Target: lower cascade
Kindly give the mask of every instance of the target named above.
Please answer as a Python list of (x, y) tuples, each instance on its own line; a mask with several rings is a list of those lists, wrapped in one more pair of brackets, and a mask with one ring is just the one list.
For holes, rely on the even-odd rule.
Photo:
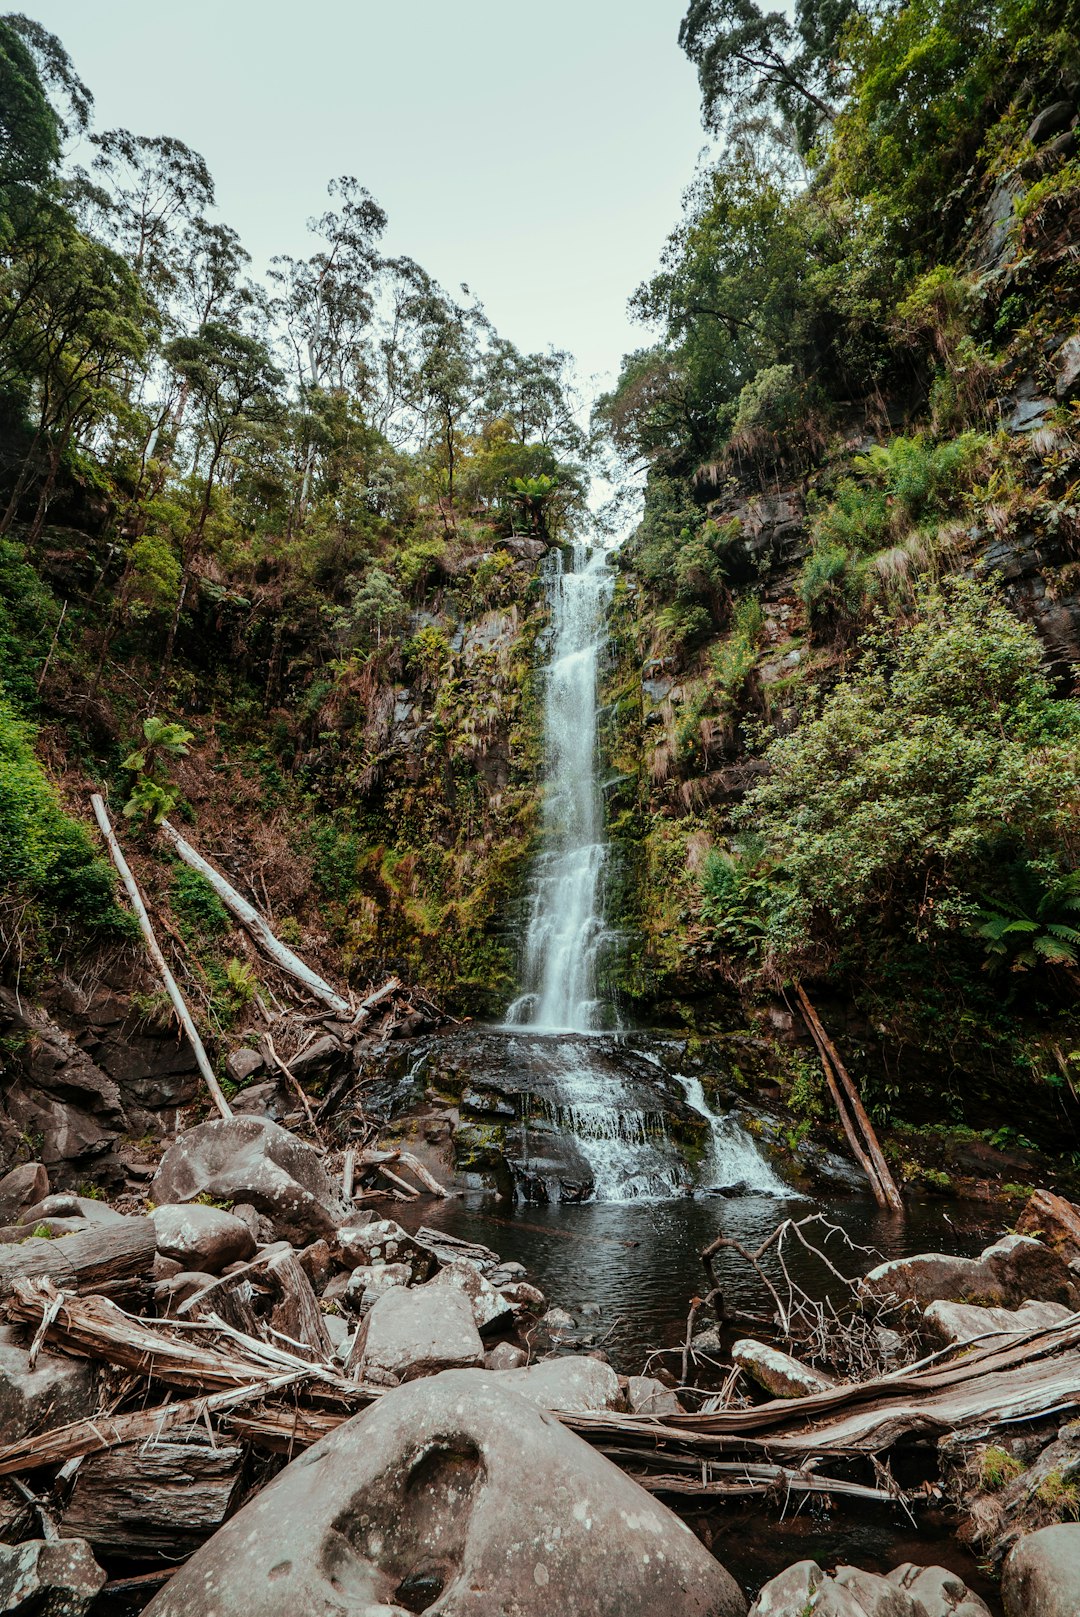
[[(628, 1076), (626, 1061), (612, 1060), (610, 1038), (602, 1060), (595, 1036), (616, 1019), (598, 991), (598, 969), (604, 947), (614, 942), (604, 918), (606, 847), (598, 767), (597, 672), (606, 637), (605, 617), (613, 583), (606, 550), (575, 544), (569, 569), (557, 552), (549, 585), (552, 609), (551, 650), (545, 673), (545, 774), (542, 843), (533, 874), (531, 907), (524, 944), (524, 991), (507, 1011), (507, 1029), (531, 1036), (515, 1040), (515, 1048), (525, 1056), (530, 1091), (539, 1095), (542, 1119), (530, 1130), (523, 1120), (515, 1170), (518, 1196), (529, 1200), (592, 1199), (611, 1202), (687, 1195), (695, 1186), (678, 1142), (671, 1139), (667, 1121), (674, 1100), (707, 1124), (707, 1147), (696, 1176), (698, 1189), (734, 1187), (767, 1195), (787, 1192), (737, 1121), (716, 1116), (708, 1106), (700, 1080), (675, 1073), (670, 1095), (663, 1084), (651, 1104), (634, 1105), (633, 1094), (643, 1086)], [(568, 1173), (546, 1155), (553, 1135), (569, 1136), (578, 1165)], [(635, 1052), (646, 1070), (655, 1058)]]

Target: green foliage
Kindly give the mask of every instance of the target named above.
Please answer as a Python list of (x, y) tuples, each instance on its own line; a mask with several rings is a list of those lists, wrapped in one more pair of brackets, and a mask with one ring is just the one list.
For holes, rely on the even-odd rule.
[(115, 904), (113, 871), (98, 855), (86, 829), (66, 813), (33, 752), (33, 728), (19, 720), (9, 700), (0, 693), (0, 940), (4, 952), (30, 944), (37, 929), (46, 932), (73, 924), (85, 932), (131, 935), (134, 922)]
[(766, 858), (784, 869), (792, 900), (765, 942), (781, 969), (794, 969), (812, 945), (830, 955), (854, 940), (868, 963), (889, 933), (929, 948), (962, 947), (981, 911), (978, 899), (1004, 866), (1025, 863), (1071, 868), (1080, 845), (1080, 707), (1055, 697), (1041, 667), (1040, 645), (986, 586), (964, 579), (924, 594), (914, 625), (891, 634), (883, 626), (868, 639), (857, 667), (793, 734), (774, 741), (765, 755), (770, 774), (749, 796), (744, 815), (762, 841)]
[(980, 911), (976, 933), (984, 942), (989, 965), (1008, 965), (1014, 972), (1039, 967), (1076, 967), (1080, 953), (1080, 870), (1063, 875), (1026, 863), (1010, 867), (995, 904)]
[(229, 930), (232, 924), (228, 914), (211, 885), (202, 875), (183, 862), (178, 862), (174, 868), (170, 883), (170, 904), (179, 929), (186, 940), (204, 942)]
[(170, 761), (187, 756), (194, 734), (179, 724), (152, 715), (143, 722), (144, 745), (127, 756), (121, 766), (135, 777), (123, 810), (125, 817), (149, 825), (159, 825), (174, 808), (178, 791), (168, 782), (165, 772)]

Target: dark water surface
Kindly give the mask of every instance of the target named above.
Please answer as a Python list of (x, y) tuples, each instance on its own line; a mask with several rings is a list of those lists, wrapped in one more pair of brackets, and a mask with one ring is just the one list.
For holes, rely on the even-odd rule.
[[(753, 1251), (784, 1217), (799, 1219), (820, 1210), (861, 1250), (851, 1250), (838, 1235), (829, 1238), (825, 1248), (837, 1269), (857, 1276), (882, 1260), (935, 1249), (972, 1256), (1003, 1232), (1000, 1212), (977, 1204), (936, 1201), (910, 1202), (903, 1218), (882, 1212), (870, 1198), (849, 1197), (823, 1209), (810, 1200), (752, 1196), (541, 1206), (512, 1205), (479, 1195), (423, 1205), (422, 1222), (495, 1249), (504, 1260), (520, 1262), (551, 1304), (565, 1308), (577, 1318), (582, 1305), (593, 1302), (601, 1309), (597, 1329), (616, 1369), (636, 1374), (651, 1351), (681, 1343), (691, 1298), (707, 1290), (708, 1280), (698, 1253), (721, 1233)], [(721, 1253), (715, 1265), (729, 1302), (749, 1311), (766, 1311), (769, 1297), (737, 1253)], [(792, 1242), (785, 1248), (790, 1274), (811, 1294), (824, 1297), (836, 1285), (825, 1268)], [(813, 1244), (822, 1244), (822, 1231), (806, 1231)]]
[[(908, 1202), (902, 1219), (882, 1212), (870, 1198), (846, 1197), (823, 1209), (810, 1200), (755, 1196), (553, 1206), (514, 1206), (480, 1194), (397, 1213), (403, 1222), (426, 1224), (495, 1249), (506, 1260), (521, 1262), (549, 1300), (579, 1318), (583, 1303), (599, 1304), (600, 1319), (588, 1321), (619, 1371), (637, 1373), (653, 1350), (682, 1344), (690, 1299), (708, 1287), (699, 1252), (720, 1233), (753, 1251), (785, 1216), (797, 1219), (821, 1209), (861, 1250), (853, 1250), (835, 1235), (825, 1245), (831, 1259), (844, 1274), (857, 1275), (882, 1260), (934, 1249), (972, 1256), (1003, 1232), (1000, 1211), (977, 1204), (936, 1200)], [(689, 1500), (678, 1501), (679, 1510), (752, 1598), (766, 1581), (797, 1560), (811, 1558), (829, 1569), (844, 1562), (882, 1573), (906, 1561), (950, 1567), (999, 1614), (997, 1590), (953, 1536), (942, 1513), (921, 1508), (914, 1523), (900, 1507), (871, 1504), (834, 1508), (817, 1498), (791, 1503), (780, 1520), (775, 1501), (750, 1501), (698, 1508)], [(768, 1311), (768, 1295), (735, 1253), (722, 1254), (716, 1267), (730, 1302), (750, 1311)], [(823, 1267), (793, 1243), (787, 1249), (791, 1275), (812, 1294), (823, 1297), (836, 1284)], [(822, 1233), (809, 1229), (808, 1238), (820, 1245)]]

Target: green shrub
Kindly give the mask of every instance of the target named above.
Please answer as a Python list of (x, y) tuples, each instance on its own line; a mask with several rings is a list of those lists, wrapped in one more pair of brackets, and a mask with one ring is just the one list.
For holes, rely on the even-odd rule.
[(98, 855), (87, 830), (64, 811), (55, 789), (45, 776), (33, 748), (33, 728), (18, 718), (9, 700), (0, 693), (0, 933), (6, 951), (18, 939), (27, 945), (38, 927), (50, 928), (70, 921), (90, 932), (133, 933), (135, 923), (116, 903), (113, 871)]
[(228, 931), (231, 925), (230, 917), (208, 881), (199, 873), (184, 863), (177, 863), (170, 882), (170, 903), (181, 934), (188, 941), (205, 941)]

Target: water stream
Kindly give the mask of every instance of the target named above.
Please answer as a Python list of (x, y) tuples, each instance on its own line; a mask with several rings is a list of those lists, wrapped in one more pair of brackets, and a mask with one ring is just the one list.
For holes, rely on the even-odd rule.
[[(591, 1178), (591, 1199), (614, 1202), (665, 1198), (686, 1193), (693, 1186), (676, 1145), (668, 1138), (663, 1108), (636, 1106), (633, 1087), (612, 1061), (593, 1054), (588, 1038), (617, 1023), (614, 1009), (598, 993), (598, 966), (602, 950), (613, 941), (604, 919), (606, 844), (600, 787), (597, 713), (599, 664), (606, 642), (606, 613), (614, 584), (606, 550), (577, 544), (568, 567), (556, 552), (550, 584), (552, 615), (551, 650), (545, 673), (545, 779), (541, 848), (533, 872), (531, 906), (524, 944), (523, 991), (507, 1012), (508, 1028), (530, 1032), (531, 1061), (541, 1070), (551, 1124), (571, 1136)], [(738, 1186), (764, 1194), (784, 1194), (784, 1188), (738, 1123), (717, 1117), (708, 1106), (700, 1081), (676, 1075), (686, 1106), (708, 1123), (709, 1147), (697, 1178), (701, 1188)], [(558, 1177), (549, 1178), (558, 1200)]]

